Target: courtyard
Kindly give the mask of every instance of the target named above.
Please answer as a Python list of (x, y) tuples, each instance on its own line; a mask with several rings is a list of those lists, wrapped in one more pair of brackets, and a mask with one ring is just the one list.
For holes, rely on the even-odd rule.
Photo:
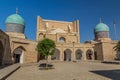
[(54, 69), (44, 70), (40, 70), (39, 64), (40, 66), (40, 63), (44, 63), (42, 62), (41, 62), (38, 64), (30, 65), (24, 65), (19, 69), (7, 78), (6, 80), (120, 80), (120, 65), (114, 64), (106, 64), (98, 62), (94, 62), (90, 61), (90, 62), (85, 61), (87, 62), (82, 61), (78, 62), (59, 62), (55, 61), (57, 62), (49, 62), (54, 65)]

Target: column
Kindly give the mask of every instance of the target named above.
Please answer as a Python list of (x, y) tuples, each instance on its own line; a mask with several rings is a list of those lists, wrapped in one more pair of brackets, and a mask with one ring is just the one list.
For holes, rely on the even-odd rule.
[(75, 51), (74, 46), (75, 42), (73, 42), (73, 48), (72, 59), (73, 61), (76, 60), (75, 57)]
[(49, 54), (48, 59), (48, 61), (51, 61), (51, 56)]
[(64, 57), (63, 46), (63, 42), (61, 45), (61, 50), (60, 57), (60, 61), (64, 61)]
[(87, 60), (86, 57), (86, 50), (84, 46), (84, 57), (83, 55), (85, 62)]
[(94, 62), (95, 58), (94, 51), (92, 51), (93, 56), (92, 54), (92, 59)]

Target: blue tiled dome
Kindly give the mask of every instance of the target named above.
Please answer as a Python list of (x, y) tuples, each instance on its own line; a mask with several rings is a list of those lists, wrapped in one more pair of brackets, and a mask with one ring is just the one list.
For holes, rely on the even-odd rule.
[(108, 31), (109, 31), (109, 27), (105, 24), (103, 23), (99, 23), (99, 25), (98, 23), (94, 29), (95, 32)]

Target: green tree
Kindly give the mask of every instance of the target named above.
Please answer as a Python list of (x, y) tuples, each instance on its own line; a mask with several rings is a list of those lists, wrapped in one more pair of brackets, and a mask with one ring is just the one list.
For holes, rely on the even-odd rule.
[(117, 44), (114, 48), (114, 50), (117, 51), (116, 58), (116, 59), (120, 59), (120, 42), (119, 40)]
[(47, 67), (48, 62), (48, 57), (49, 55), (53, 55), (55, 50), (55, 48), (56, 46), (54, 41), (50, 39), (46, 38), (38, 42), (37, 47), (37, 49), (38, 53), (46, 57), (46, 69), (48, 66)]
[(120, 41), (118, 41), (117, 45), (114, 47), (115, 51), (116, 51), (120, 52)]

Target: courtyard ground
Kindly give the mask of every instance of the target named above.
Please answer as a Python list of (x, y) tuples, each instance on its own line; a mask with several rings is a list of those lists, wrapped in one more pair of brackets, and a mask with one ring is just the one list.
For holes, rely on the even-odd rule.
[(55, 69), (45, 70), (40, 70), (39, 64), (33, 65), (24, 66), (19, 69), (7, 78), (7, 80), (120, 80), (120, 65), (114, 64), (106, 64), (98, 62), (84, 62), (80, 61), (82, 62), (51, 62), (54, 66)]

